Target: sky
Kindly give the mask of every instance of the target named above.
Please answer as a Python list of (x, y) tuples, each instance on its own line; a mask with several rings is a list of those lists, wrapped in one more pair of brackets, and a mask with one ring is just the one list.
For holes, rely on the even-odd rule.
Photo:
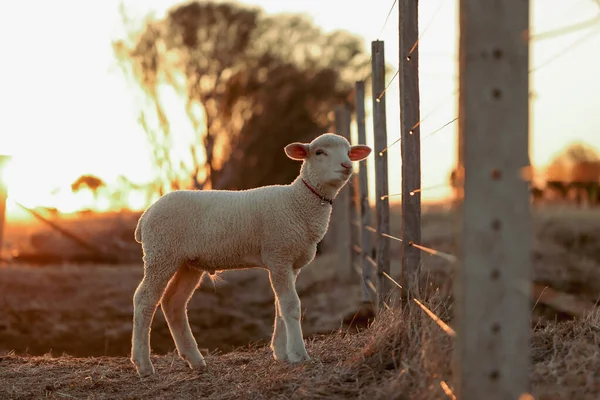
[[(153, 173), (144, 133), (137, 123), (136, 97), (116, 64), (110, 42), (123, 36), (124, 32), (119, 13), (120, 0), (35, 0), (27, 2), (0, 1), (0, 47), (2, 54), (0, 69), (0, 105), (1, 115), (0, 154), (12, 155), (10, 170), (6, 172), (10, 198), (28, 205), (56, 206), (59, 201), (49, 195), (56, 187), (66, 187), (82, 174), (94, 174), (111, 183), (119, 174), (139, 183), (149, 180)], [(600, 149), (600, 81), (600, 23), (589, 28), (543, 40), (534, 40), (531, 45), (531, 88), (535, 95), (532, 103), (531, 156), (533, 165), (544, 165), (565, 146), (574, 141), (583, 141)], [(423, 137), (457, 117), (457, 53), (458, 27), (457, 0), (421, 0), (419, 11), (420, 38), (421, 133)], [(386, 61), (396, 70), (398, 64), (398, 19), (397, 4), (384, 27), (393, 0), (373, 0), (368, 3), (344, 0), (254, 0), (241, 3), (259, 6), (269, 13), (288, 12), (306, 13), (326, 31), (344, 29), (362, 36), (367, 50), (372, 40), (385, 40)], [(448, 175), (456, 160), (456, 122), (422, 141), (422, 188), (423, 201), (437, 199), (450, 193), (448, 187), (436, 187), (447, 182)], [(594, 0), (531, 0), (531, 30), (534, 35), (585, 21), (600, 15), (600, 4)], [(181, 2), (172, 0), (122, 0), (129, 15), (141, 17), (153, 12), (158, 18), (170, 7)], [(399, 88), (396, 79), (386, 93), (388, 142), (392, 144), (399, 136)], [(396, 144), (389, 149), (390, 193), (400, 192), (400, 145)], [(177, 101), (170, 108), (178, 110)], [(368, 121), (368, 136), (372, 127)], [(190, 129), (183, 124), (180, 130)]]

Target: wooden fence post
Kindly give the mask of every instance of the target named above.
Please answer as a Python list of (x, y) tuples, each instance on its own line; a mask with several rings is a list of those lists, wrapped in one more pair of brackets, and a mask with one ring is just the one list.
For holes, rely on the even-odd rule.
[(421, 187), (420, 119), (419, 72), (418, 23), (418, 0), (402, 0), (399, 4), (399, 56), (400, 78), (399, 82), (400, 104), (402, 176), (401, 208), (402, 212), (402, 254), (400, 284), (403, 288), (403, 295), (407, 297), (411, 282), (419, 277), (421, 254), (420, 250), (410, 245), (412, 242), (421, 244), (421, 191), (413, 192)]
[(372, 41), (372, 88), (375, 162), (376, 174), (376, 202), (377, 224), (377, 255), (378, 277), (378, 308), (381, 309), (389, 297), (391, 285), (384, 273), (390, 274), (389, 244), (389, 239), (382, 236), (382, 233), (389, 234), (389, 200), (387, 151), (382, 153), (387, 146), (387, 131), (385, 93), (385, 66), (384, 41)]
[(3, 239), (4, 231), (6, 208), (6, 202), (8, 194), (8, 190), (4, 174), (5, 168), (9, 161), (11, 157), (4, 155), (0, 155), (0, 260), (2, 257)]
[[(377, 293), (373, 291), (368, 282), (375, 286), (375, 270), (372, 264), (368, 262), (367, 256), (373, 257), (372, 252), (373, 247), (372, 242), (372, 232), (365, 229), (365, 226), (371, 226), (371, 210), (369, 202), (368, 181), (368, 161), (365, 159), (359, 163), (359, 199), (361, 220), (356, 222), (360, 223), (361, 241), (361, 264), (363, 285), (362, 298), (362, 302), (371, 302), (375, 303)], [(366, 132), (365, 91), (365, 85), (364, 81), (358, 81), (355, 86), (356, 115), (357, 129), (357, 139), (359, 144), (366, 144)]]
[[(347, 184), (348, 189), (343, 189), (348, 191), (348, 203), (349, 211), (347, 224), (343, 226), (349, 226), (350, 236), (350, 272), (353, 276), (356, 270), (355, 266), (359, 266), (361, 257), (360, 238), (360, 227), (356, 223), (359, 219), (359, 208), (358, 210), (359, 199), (358, 174), (353, 173)], [(343, 136), (352, 144), (351, 135), (351, 113), (349, 105), (345, 104), (342, 109), (340, 129), (337, 133)]]
[(457, 333), (455, 370), (457, 397), (462, 400), (487, 399), (517, 399), (529, 389), (530, 291), (530, 260), (532, 232), (528, 186), (519, 173), (528, 165), (528, 130), (529, 126), (528, 75), (529, 53), (528, 44), (529, 2), (518, 0), (489, 0), (483, 7), (479, 0), (460, 0), (460, 65), (459, 132), (464, 162), (464, 201), (461, 207), (462, 229), (460, 252), (461, 265), (457, 269), (456, 301)]
[[(352, 262), (353, 248), (351, 229), (352, 225), (351, 214), (350, 210), (351, 206), (351, 181), (339, 192), (334, 202), (331, 219), (334, 225), (335, 239), (335, 246), (338, 257), (338, 265), (341, 276), (349, 279), (354, 275)], [(337, 105), (334, 110), (335, 116), (335, 129), (336, 133), (345, 137), (350, 141), (350, 111), (348, 105)]]

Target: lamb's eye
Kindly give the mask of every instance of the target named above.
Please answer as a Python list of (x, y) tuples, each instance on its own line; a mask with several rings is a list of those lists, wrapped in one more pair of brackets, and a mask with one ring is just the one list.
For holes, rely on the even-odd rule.
[(319, 149), (320, 150), (316, 150), (315, 155), (323, 155), (325, 154), (324, 151)]

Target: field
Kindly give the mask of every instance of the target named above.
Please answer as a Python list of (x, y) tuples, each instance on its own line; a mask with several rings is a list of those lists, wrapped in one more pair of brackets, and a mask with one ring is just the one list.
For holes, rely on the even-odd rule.
[[(274, 362), (263, 344), (268, 343), (273, 321), (273, 298), (265, 271), (259, 270), (225, 272), (217, 283), (204, 281), (190, 303), (189, 312), (192, 329), (209, 365), (208, 371), (198, 375), (192, 373), (173, 351), (174, 345), (161, 312), (157, 312), (152, 329), (152, 346), (157, 376), (140, 381), (128, 359), (131, 331), (132, 295), (142, 275), (141, 264), (28, 266), (9, 264), (0, 269), (0, 398), (15, 399), (47, 398), (139, 399), (154, 398), (212, 398), (216, 399), (299, 398), (445, 399), (442, 380), (451, 385), (451, 362), (452, 340), (413, 303), (383, 314), (368, 329), (359, 329), (344, 322), (359, 305), (360, 288), (358, 278), (349, 281), (342, 278), (334, 255), (321, 255), (300, 274), (298, 287), (303, 309), (303, 327), (312, 361), (299, 367)], [(561, 306), (532, 298), (532, 369), (533, 393), (536, 399), (597, 399), (600, 394), (600, 313), (593, 306), (600, 295), (600, 211), (563, 208), (540, 208), (535, 212), (534, 273), (536, 282), (562, 292), (576, 295), (577, 302), (591, 305), (592, 311), (575, 320)], [(452, 325), (451, 269), (444, 260), (424, 255), (422, 300), (446, 321)], [(423, 216), (424, 245), (455, 254), (455, 215), (445, 210), (432, 210)], [(392, 245), (392, 275), (398, 274), (400, 247)], [(400, 232), (398, 210), (392, 210), (392, 235)], [(24, 237), (12, 232), (11, 240)]]

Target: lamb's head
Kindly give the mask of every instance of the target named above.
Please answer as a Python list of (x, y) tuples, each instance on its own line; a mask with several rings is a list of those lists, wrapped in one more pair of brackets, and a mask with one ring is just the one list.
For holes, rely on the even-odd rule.
[(371, 152), (371, 148), (365, 145), (357, 145), (351, 146), (347, 139), (342, 136), (331, 133), (325, 133), (316, 138), (311, 143), (291, 143), (285, 147), (285, 151), (288, 157), (294, 160), (299, 160), (303, 161), (301, 172), (302, 177), (314, 185), (326, 189), (337, 191), (342, 188), (352, 174), (352, 161), (359, 161), (365, 159)]

